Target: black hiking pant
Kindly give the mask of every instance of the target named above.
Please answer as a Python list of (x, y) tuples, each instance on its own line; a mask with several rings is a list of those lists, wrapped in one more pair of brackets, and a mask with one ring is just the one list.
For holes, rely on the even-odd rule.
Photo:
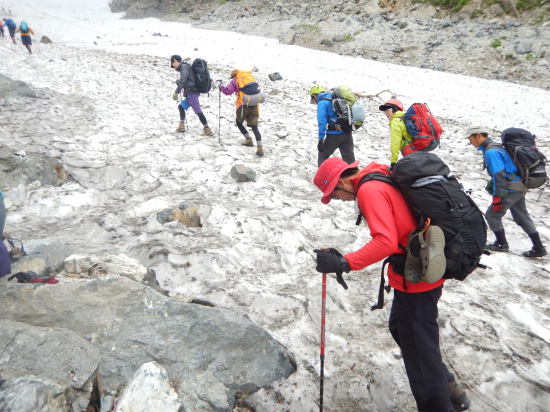
[(394, 296), (389, 321), (389, 330), (401, 350), (412, 393), (416, 401), (419, 412), (454, 412), (447, 382), (454, 382), (454, 377), (443, 363), (439, 345), (438, 312), (437, 304), (442, 292), (442, 286), (429, 291), (417, 293), (408, 293), (400, 291), (394, 289)]
[(318, 167), (334, 153), (336, 149), (339, 149), (342, 159), (349, 164), (355, 162), (354, 151), (354, 147), (352, 133), (343, 133), (341, 134), (328, 134), (327, 133), (322, 145), (322, 151), (319, 151), (318, 156)]
[[(178, 107), (180, 114), (180, 122), (183, 123), (184, 123), (186, 115), (186, 112), (181, 105), (178, 105)], [(197, 115), (203, 126), (205, 126), (207, 125), (207, 121), (203, 113), (202, 112), (197, 114)]]

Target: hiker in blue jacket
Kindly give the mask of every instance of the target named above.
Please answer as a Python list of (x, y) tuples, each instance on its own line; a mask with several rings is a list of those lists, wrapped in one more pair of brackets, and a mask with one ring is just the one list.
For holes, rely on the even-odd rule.
[(335, 124), (337, 116), (333, 109), (331, 100), (332, 94), (326, 91), (324, 87), (319, 85), (315, 85), (310, 90), (311, 104), (317, 104), (317, 117), (319, 130), (318, 157), (318, 167), (334, 153), (336, 149), (339, 149), (343, 160), (349, 164), (355, 163), (353, 138), (351, 132), (345, 132), (340, 130), (336, 130)]
[(11, 18), (9, 19), (4, 18), (3, 21), (4, 21), (4, 25), (7, 26), (10, 36), (14, 44), (16, 44), (15, 37), (16, 24), (15, 23)]
[(486, 218), (490, 229), (495, 233), (496, 241), (486, 246), (487, 250), (498, 252), (509, 252), (509, 247), (501, 220), (509, 209), (515, 223), (519, 225), (530, 238), (533, 244), (533, 249), (522, 253), (526, 257), (541, 257), (547, 255), (547, 251), (542, 243), (539, 235), (526, 207), (525, 196), (525, 191), (518, 174), (518, 170), (512, 159), (505, 149), (499, 146), (488, 147), (494, 142), (488, 136), (489, 131), (484, 125), (473, 125), (466, 130), (464, 137), (468, 138), (471, 144), (483, 153), (486, 167), (491, 179), (486, 189), (493, 197), (492, 205), (487, 209)]

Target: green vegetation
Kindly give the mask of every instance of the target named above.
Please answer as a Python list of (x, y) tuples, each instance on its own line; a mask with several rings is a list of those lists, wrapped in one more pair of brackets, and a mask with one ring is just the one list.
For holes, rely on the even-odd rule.
[(495, 48), (497, 48), (501, 46), (501, 40), (499, 39), (497, 39), (493, 41), (490, 45), (490, 47)]
[(318, 25), (319, 24), (303, 24), (299, 27), (303, 27), (302, 28), (313, 32), (318, 33), (321, 31)]
[(474, 10), (470, 15), (470, 18), (473, 19), (477, 17), (481, 14), (482, 14), (482, 10), (478, 9)]
[(354, 40), (353, 35), (351, 34), (346, 35), (344, 37), (345, 41), (350, 41)]
[(353, 33), (353, 35), (357, 35), (361, 33), (360, 29), (359, 31), (358, 29), (357, 31)]
[(535, 8), (545, 6), (543, 5), (548, 5), (548, 0), (518, 0), (516, 6), (519, 12), (520, 11), (527, 10), (531, 10)]
[(526, 59), (527, 61), (531, 61), (535, 59), (537, 57), (532, 55), (534, 54), (530, 53), (528, 55), (527, 53)]
[(457, 12), (461, 10), (464, 6), (471, 2), (471, 0), (413, 0), (414, 3), (429, 3), (435, 6), (440, 6), (449, 9), (453, 12)]

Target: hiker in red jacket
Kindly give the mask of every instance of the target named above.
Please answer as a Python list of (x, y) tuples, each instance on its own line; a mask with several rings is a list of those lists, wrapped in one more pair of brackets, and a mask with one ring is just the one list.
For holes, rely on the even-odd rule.
[[(469, 408), (470, 402), (466, 393), (459, 385), (443, 363), (439, 346), (438, 311), (437, 304), (442, 292), (444, 279), (431, 283), (409, 283), (400, 275), (395, 272), (390, 262), (388, 273), (389, 284), (395, 291), (389, 321), (389, 330), (401, 350), (411, 389), (416, 401), (418, 410), (422, 412), (444, 412), (463, 411)], [(334, 249), (327, 251), (316, 250), (317, 256), (317, 270), (323, 273), (339, 273), (362, 269), (395, 254), (400, 255), (405, 253), (398, 245), (407, 245), (409, 233), (417, 228), (417, 220), (401, 193), (398, 189), (384, 182), (374, 180), (366, 182), (357, 189), (364, 175), (374, 172), (388, 174), (388, 166), (372, 162), (362, 170), (358, 169), (359, 162), (348, 164), (339, 158), (334, 157), (325, 161), (318, 170), (314, 179), (315, 185), (323, 192), (322, 203), (327, 204), (333, 199), (345, 201), (355, 201), (369, 227), (372, 240), (359, 250), (343, 256)]]

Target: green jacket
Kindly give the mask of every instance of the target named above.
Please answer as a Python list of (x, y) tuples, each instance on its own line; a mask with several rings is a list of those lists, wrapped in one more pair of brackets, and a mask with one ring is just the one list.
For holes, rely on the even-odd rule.
[(403, 111), (397, 111), (392, 117), (389, 123), (391, 130), (391, 163), (396, 163), (399, 156), (399, 152), (403, 150), (404, 146), (408, 145), (413, 143), (413, 138), (407, 130), (403, 118), (405, 114)]

